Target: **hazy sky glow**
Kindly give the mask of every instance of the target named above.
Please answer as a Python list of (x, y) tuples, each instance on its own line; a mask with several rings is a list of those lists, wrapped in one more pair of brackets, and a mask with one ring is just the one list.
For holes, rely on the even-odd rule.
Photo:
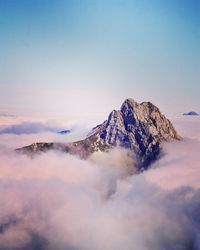
[(62, 0), (0, 0), (0, 49), (1, 53), (0, 60), (0, 112), (41, 115), (46, 114), (52, 116), (56, 115), (75, 116), (106, 116), (113, 108), (118, 108), (125, 98), (132, 97), (138, 101), (149, 100), (159, 106), (164, 113), (174, 115), (191, 110), (200, 111), (200, 104), (199, 97), (200, 89), (199, 78), (200, 54), (199, 50), (200, 38), (199, 20), (200, 16), (200, 0), (194, 0), (142, 0), (138, 1), (134, 0), (76, 0), (72, 1)]

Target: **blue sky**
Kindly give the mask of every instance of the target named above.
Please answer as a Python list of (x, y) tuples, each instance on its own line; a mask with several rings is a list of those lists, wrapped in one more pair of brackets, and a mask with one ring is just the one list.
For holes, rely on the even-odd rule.
[(175, 115), (186, 111), (193, 110), (200, 112), (200, 87), (199, 80), (200, 54), (199, 50), (200, 38), (200, 0), (150, 0), (70, 0), (0, 0), (0, 108), (1, 112), (25, 114), (74, 115), (86, 117), (99, 115), (106, 116), (113, 108), (118, 108), (125, 98), (132, 97), (138, 101), (149, 100), (158, 105), (163, 112), (170, 115)]

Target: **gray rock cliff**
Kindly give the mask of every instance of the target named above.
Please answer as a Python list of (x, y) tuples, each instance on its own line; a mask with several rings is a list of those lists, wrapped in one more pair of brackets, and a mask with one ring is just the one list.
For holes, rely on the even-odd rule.
[(152, 162), (156, 160), (159, 155), (161, 147), (161, 143), (165, 141), (180, 140), (181, 138), (176, 131), (171, 123), (159, 110), (156, 106), (149, 102), (138, 103), (132, 99), (126, 99), (122, 105), (120, 110), (113, 110), (106, 121), (92, 129), (88, 136), (83, 140), (66, 144), (60, 143), (35, 143), (29, 146), (19, 149), (20, 151), (32, 153), (43, 152), (52, 149), (61, 150), (72, 154), (76, 154), (83, 158), (86, 158), (93, 153), (99, 151), (106, 151), (115, 146), (126, 148), (131, 150), (138, 161), (138, 170), (146, 169)]

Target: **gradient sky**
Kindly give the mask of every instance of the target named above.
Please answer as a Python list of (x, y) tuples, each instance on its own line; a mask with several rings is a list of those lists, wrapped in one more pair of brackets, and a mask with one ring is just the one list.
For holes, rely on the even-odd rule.
[(193, 110), (200, 112), (200, 49), (200, 0), (75, 0), (0, 0), (0, 112), (34, 115), (47, 115), (80, 116), (84, 117), (93, 116), (106, 116), (113, 108), (118, 109), (124, 99), (131, 97), (138, 101), (151, 101), (158, 106), (165, 114), (174, 115)]

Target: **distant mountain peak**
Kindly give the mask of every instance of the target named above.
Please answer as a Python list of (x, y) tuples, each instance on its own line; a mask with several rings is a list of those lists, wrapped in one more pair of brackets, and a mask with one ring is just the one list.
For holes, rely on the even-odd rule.
[(192, 111), (189, 111), (191, 112), (183, 113), (183, 115), (188, 116), (196, 116), (200, 115), (196, 112)]
[(57, 133), (64, 135), (62, 134), (69, 134), (71, 131), (67, 129), (68, 130), (62, 130)]
[(157, 107), (150, 102), (137, 103), (134, 99), (129, 98), (124, 101), (120, 109), (121, 110), (114, 110), (109, 114), (108, 119), (101, 124), (92, 129), (88, 136), (83, 140), (66, 144), (55, 143), (51, 144), (38, 144), (38, 151), (36, 146), (34, 143), (34, 147), (31, 145), (27, 147), (19, 149), (31, 152), (44, 151), (51, 149), (61, 149), (66, 152), (79, 155), (84, 158), (97, 151), (106, 151), (115, 146), (126, 148), (132, 151), (138, 160), (138, 169), (146, 169), (152, 162), (156, 160), (160, 152), (161, 144), (163, 141), (180, 140), (180, 137), (169, 120), (163, 115)]

